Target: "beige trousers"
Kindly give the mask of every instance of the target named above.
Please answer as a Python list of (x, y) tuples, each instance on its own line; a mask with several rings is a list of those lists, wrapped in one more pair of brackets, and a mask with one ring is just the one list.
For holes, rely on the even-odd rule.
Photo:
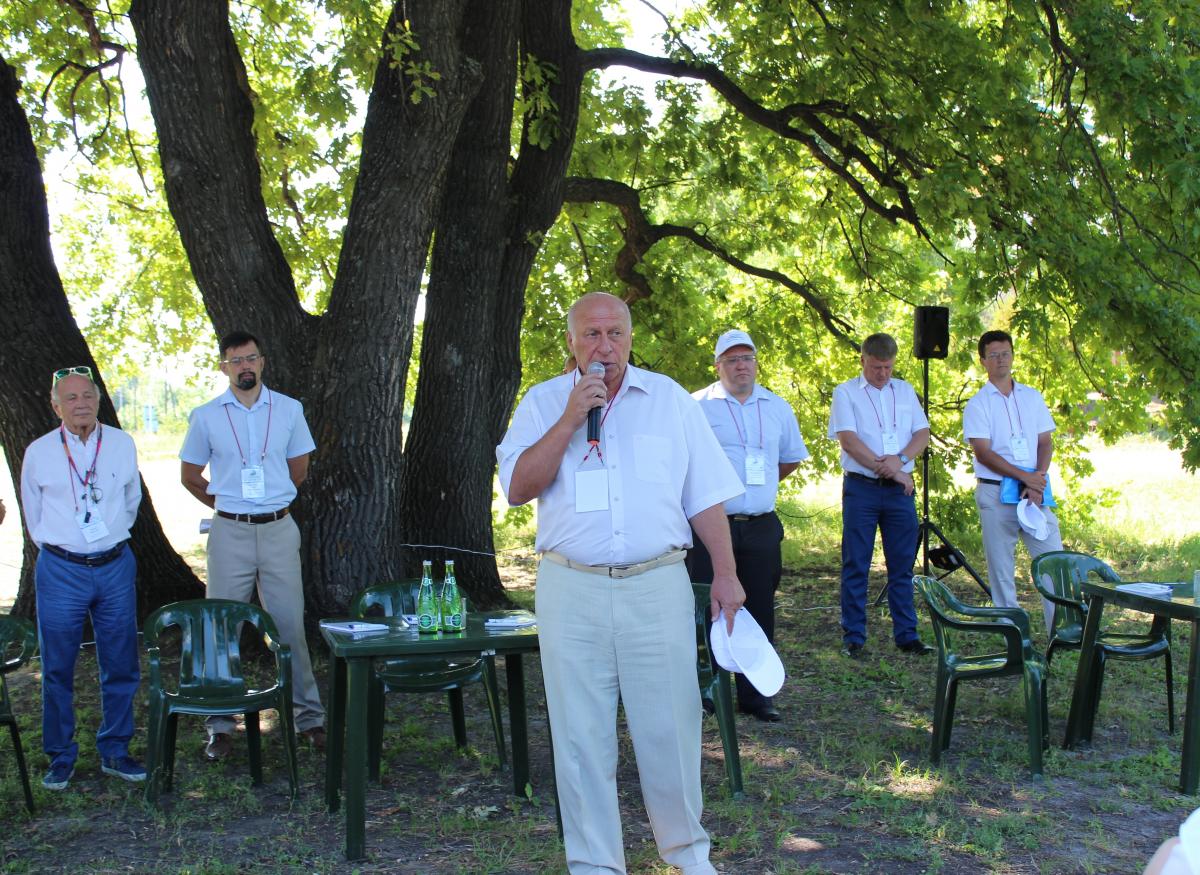
[(568, 870), (573, 875), (626, 872), (616, 781), (618, 753), (616, 726), (618, 698), (623, 705), (639, 771), (642, 792), (660, 856), (689, 875), (716, 875), (708, 859), (710, 842), (701, 824), (701, 705), (696, 671), (697, 653), (692, 589), (683, 563), (670, 564), (627, 579), (612, 579), (542, 561), (538, 572), (536, 598), (542, 668), (553, 739), (556, 779), (561, 808)]
[[(1006, 607), (1018, 607), (1015, 579), (1015, 550), (1018, 537), (1023, 541), (1031, 559), (1050, 551), (1063, 550), (1057, 517), (1049, 507), (1042, 508), (1048, 524), (1045, 539), (1038, 540), (1020, 527), (1015, 505), (1000, 503), (1000, 485), (977, 483), (975, 496), (981, 522), (983, 544), (988, 567), (988, 580), (994, 605)], [(1045, 627), (1047, 631), (1051, 628), (1055, 604), (1042, 598)]]
[[(291, 648), (293, 679), (293, 706), (296, 730), (301, 731), (324, 725), (324, 711), (313, 674), (304, 628), (304, 605), (300, 557), (300, 533), (291, 515), (273, 522), (260, 524), (238, 522), (214, 515), (207, 545), (208, 597), (248, 602), (257, 582), (260, 602), (273, 619), (282, 639)], [(233, 732), (233, 718), (221, 716), (208, 718), (209, 734)]]

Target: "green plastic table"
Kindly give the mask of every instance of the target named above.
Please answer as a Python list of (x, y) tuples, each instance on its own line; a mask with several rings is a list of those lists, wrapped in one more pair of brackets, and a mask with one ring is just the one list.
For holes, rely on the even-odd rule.
[(419, 634), (415, 628), (401, 628), (396, 621), (384, 621), (393, 627), (387, 632), (356, 639), (323, 627), (321, 631), (332, 653), (325, 786), (326, 801), (329, 812), (338, 811), (343, 771), (343, 749), (345, 758), (346, 859), (365, 859), (365, 792), (368, 771), (366, 746), (368, 682), (374, 658), (381, 657), (431, 655), (475, 657), (481, 655), (504, 655), (512, 753), (514, 795), (525, 796), (529, 775), (528, 742), (523, 655), (539, 650), (537, 627), (499, 628), (485, 626), (488, 618), (519, 615), (534, 619), (529, 612), (500, 611), (468, 613), (466, 629), (460, 633)]
[(1200, 691), (1200, 647), (1196, 643), (1200, 638), (1200, 604), (1194, 603), (1192, 583), (1171, 583), (1172, 597), (1156, 597), (1123, 591), (1117, 587), (1128, 585), (1090, 579), (1082, 584), (1082, 590), (1089, 603), (1064, 744), (1064, 748), (1090, 747), (1098, 702), (1091, 694), (1096, 667), (1094, 653), (1101, 624), (1101, 615), (1107, 603), (1144, 613), (1190, 622), (1192, 629), (1180, 778), (1181, 792), (1194, 796), (1200, 784), (1200, 703), (1196, 700)]

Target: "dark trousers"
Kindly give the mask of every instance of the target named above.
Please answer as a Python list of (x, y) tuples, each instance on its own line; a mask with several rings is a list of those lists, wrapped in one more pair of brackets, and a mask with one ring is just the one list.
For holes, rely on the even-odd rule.
[[(775, 513), (771, 512), (745, 521), (729, 520), (737, 574), (746, 594), (745, 607), (759, 624), (770, 641), (774, 642), (775, 620), (775, 596), (782, 574), (781, 544), (784, 534), (782, 524)], [(697, 583), (711, 583), (714, 577), (710, 554), (693, 530), (693, 548), (687, 552), (686, 564), (691, 580)], [(738, 704), (745, 709), (755, 709), (769, 703), (770, 699), (763, 696), (742, 675), (736, 675)]]
[(904, 644), (919, 638), (913, 602), (912, 567), (915, 558), (918, 527), (914, 496), (906, 496), (901, 487), (866, 482), (846, 476), (843, 480), (843, 507), (841, 621), (844, 642), (848, 644), (864, 644), (866, 639), (866, 603), (868, 595), (868, 575), (874, 548), (876, 527), (881, 535), (888, 577), (888, 602), (892, 618), (895, 644)]

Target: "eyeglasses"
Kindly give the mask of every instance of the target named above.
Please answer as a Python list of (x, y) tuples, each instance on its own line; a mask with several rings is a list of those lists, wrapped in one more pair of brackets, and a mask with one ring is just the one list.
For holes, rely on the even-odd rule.
[(253, 364), (259, 360), (262, 356), (258, 353), (242, 356), (238, 356), (222, 361), (221, 364), (228, 364), (237, 366), (243, 363)]
[(72, 375), (76, 375), (83, 376), (94, 382), (92, 370), (87, 366), (74, 366), (56, 370), (52, 376), (52, 387), (65, 377)]
[(988, 353), (985, 357), (986, 360), (999, 361), (1011, 360), (1013, 357), (1013, 351), (1002, 351), (1000, 352), (996, 352)]
[(756, 354), (740, 354), (742, 355), (727, 356), (720, 360), (726, 364), (749, 363), (756, 361)]

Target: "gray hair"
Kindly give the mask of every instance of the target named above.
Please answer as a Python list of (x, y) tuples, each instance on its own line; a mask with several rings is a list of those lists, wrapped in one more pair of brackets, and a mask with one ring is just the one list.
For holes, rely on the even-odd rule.
[(898, 346), (895, 340), (891, 335), (884, 333), (878, 333), (868, 336), (861, 344), (861, 354), (875, 359), (879, 361), (889, 361), (895, 358), (898, 350)]

